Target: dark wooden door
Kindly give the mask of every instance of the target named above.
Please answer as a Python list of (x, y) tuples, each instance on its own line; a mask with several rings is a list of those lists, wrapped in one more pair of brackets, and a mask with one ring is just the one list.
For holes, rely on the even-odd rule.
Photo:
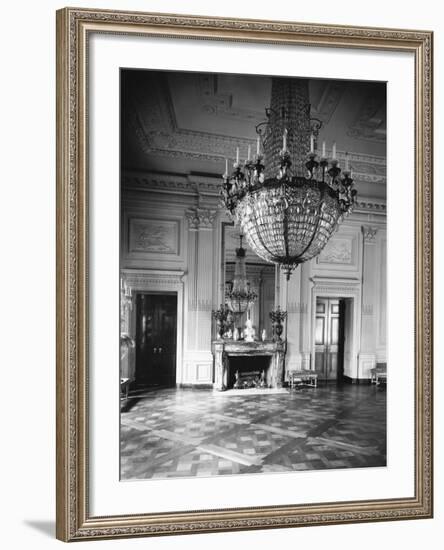
[(337, 380), (341, 381), (343, 376), (343, 353), (344, 323), (344, 305), (342, 300), (337, 298), (318, 298), (316, 304), (315, 341), (315, 369), (320, 380)]
[(176, 374), (176, 344), (177, 322), (177, 294), (138, 294), (136, 300), (136, 385), (141, 386), (171, 386), (175, 384)]

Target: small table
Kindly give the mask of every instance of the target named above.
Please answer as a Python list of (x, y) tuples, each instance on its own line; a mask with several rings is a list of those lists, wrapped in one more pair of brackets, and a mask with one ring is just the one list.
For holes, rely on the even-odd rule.
[(382, 383), (386, 384), (387, 382), (387, 374), (386, 372), (382, 372), (380, 373), (376, 373), (376, 385), (380, 385)]
[(291, 390), (296, 386), (303, 386), (301, 385), (312, 387), (317, 387), (317, 380), (318, 376), (315, 372), (308, 370), (293, 370), (288, 372), (289, 378), (289, 382)]
[(387, 371), (385, 366), (378, 366), (371, 369), (370, 372), (371, 377), (370, 382), (373, 384), (380, 385), (382, 382), (385, 383), (387, 382)]

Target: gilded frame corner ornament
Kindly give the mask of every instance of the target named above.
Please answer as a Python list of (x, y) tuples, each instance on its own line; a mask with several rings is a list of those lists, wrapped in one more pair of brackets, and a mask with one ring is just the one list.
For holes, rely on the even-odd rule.
[[(57, 12), (57, 484), (56, 525), (58, 538), (65, 541), (105, 538), (193, 533), (391, 520), (429, 518), (433, 515), (432, 408), (432, 264), (433, 260), (432, 241), (432, 72), (433, 32), (425, 31), (340, 26), (180, 15), (65, 8)], [(413, 498), (396, 498), (380, 501), (365, 501), (172, 513), (130, 516), (91, 517), (88, 510), (87, 436), (88, 432), (87, 387), (87, 299), (87, 191), (86, 54), (87, 37), (92, 32), (194, 38), (386, 50), (412, 52), (415, 59), (415, 382), (415, 494)]]

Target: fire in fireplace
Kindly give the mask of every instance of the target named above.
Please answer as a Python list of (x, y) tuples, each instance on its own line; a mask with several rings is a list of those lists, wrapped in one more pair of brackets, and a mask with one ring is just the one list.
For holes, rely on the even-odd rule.
[(253, 388), (265, 388), (269, 386), (269, 372), (271, 356), (228, 356), (228, 388), (242, 389)]

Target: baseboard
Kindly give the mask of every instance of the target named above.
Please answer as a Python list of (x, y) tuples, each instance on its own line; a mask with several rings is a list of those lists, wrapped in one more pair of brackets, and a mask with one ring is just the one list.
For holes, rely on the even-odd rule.
[(344, 382), (351, 384), (359, 384), (366, 385), (371, 384), (371, 382), (370, 378), (353, 378), (346, 375), (343, 375), (343, 378)]
[(191, 389), (189, 388), (196, 389), (213, 389), (213, 384), (211, 383), (193, 383), (187, 382), (189, 383), (180, 383), (176, 385), (177, 388), (184, 389)]

